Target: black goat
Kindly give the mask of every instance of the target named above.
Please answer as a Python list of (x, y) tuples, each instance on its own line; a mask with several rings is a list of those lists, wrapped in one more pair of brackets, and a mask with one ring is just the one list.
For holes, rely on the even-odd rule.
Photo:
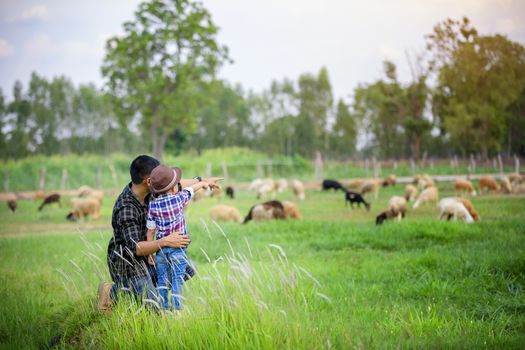
[(40, 212), (46, 204), (47, 205), (48, 205), (56, 202), (61, 208), (60, 199), (60, 194), (56, 193), (53, 193), (44, 198), (44, 200), (38, 209)]
[(10, 199), (7, 201), (7, 205), (12, 212), (13, 213), (15, 213), (17, 207), (17, 203), (15, 199)]
[(361, 194), (345, 190), (345, 207), (349, 202), (352, 209), (355, 202), (356, 204), (357, 202), (358, 207), (360, 207), (360, 204), (363, 203), (368, 211), (370, 210), (370, 204), (364, 200), (364, 199)]
[(232, 186), (227, 186), (226, 189), (226, 195), (232, 199), (234, 199), (234, 190)]
[(337, 191), (339, 189), (344, 190), (343, 186), (338, 181), (329, 179), (325, 179), (322, 183), (322, 188), (324, 191), (328, 190), (333, 189)]

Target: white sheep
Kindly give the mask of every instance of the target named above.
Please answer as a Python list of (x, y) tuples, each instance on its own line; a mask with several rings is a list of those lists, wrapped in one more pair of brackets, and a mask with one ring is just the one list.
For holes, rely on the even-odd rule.
[(407, 201), (407, 202), (416, 200), (416, 199), (418, 195), (418, 191), (416, 186), (410, 184), (405, 186), (405, 198)]
[(438, 200), (438, 189), (434, 185), (423, 190), (420, 194), (416, 202), (414, 203), (413, 208), (417, 208), (422, 204)]
[(67, 218), (71, 220), (75, 220), (86, 216), (90, 216), (94, 219), (98, 219), (100, 216), (100, 202), (98, 199), (91, 197), (85, 198), (72, 198), (71, 202), (72, 206), (72, 211), (68, 214)]
[(272, 198), (275, 198), (276, 192), (276, 183), (271, 179), (265, 179), (262, 184), (258, 187), (257, 191), (257, 197), (258, 199), (269, 194), (271, 194)]
[(446, 219), (450, 221), (450, 218), (454, 218), (454, 220), (463, 220), (467, 223), (473, 223), (474, 219), (464, 205), (464, 204), (459, 201), (455, 198), (444, 198), (439, 202), (438, 207), (440, 210), (440, 219), (448, 218)]
[(295, 179), (291, 181), (291, 184), (295, 197), (300, 200), (304, 200), (305, 198), (305, 193), (304, 184), (300, 181), (296, 179)]
[(508, 194), (512, 193), (512, 185), (510, 181), (507, 177), (503, 177), (500, 181), (500, 188), (503, 193)]
[(252, 191), (257, 192), (258, 188), (262, 185), (264, 181), (261, 179), (254, 179), (250, 184), (248, 188), (249, 191)]
[(243, 219), (238, 209), (232, 206), (224, 205), (217, 205), (210, 209), (210, 216), (213, 220), (218, 221), (229, 221), (242, 223)]
[(288, 189), (288, 183), (286, 179), (282, 178), (275, 181), (275, 185), (277, 192), (281, 193)]
[(380, 214), (376, 218), (376, 225), (380, 225), (385, 219), (395, 218), (399, 221), (405, 216), (407, 209), (407, 201), (404, 197), (398, 196), (394, 196), (390, 198), (388, 203), (388, 207), (386, 211)]
[(420, 189), (425, 189), (430, 187), (435, 186), (433, 180), (429, 175), (425, 174), (421, 176), (420, 176), (418, 181), (417, 184)]
[(361, 195), (363, 195), (369, 192), (375, 193), (374, 194), (374, 199), (376, 199), (377, 201), (380, 184), (383, 182), (380, 180), (375, 179), (373, 180), (368, 180), (362, 185), (361, 190)]

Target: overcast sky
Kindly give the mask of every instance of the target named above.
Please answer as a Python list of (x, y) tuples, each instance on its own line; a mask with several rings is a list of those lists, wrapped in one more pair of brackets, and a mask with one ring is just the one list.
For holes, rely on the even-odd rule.
[[(241, 83), (244, 88), (259, 91), (269, 87), (271, 80), (286, 78), (295, 79), (302, 73), (317, 73), (322, 66), (328, 69), (336, 98), (348, 98), (358, 83), (372, 82), (383, 75), (381, 61), (388, 59), (397, 63), (401, 79), (405, 81), (410, 78), (405, 52), (412, 54), (424, 50), (424, 35), (430, 33), (436, 23), (449, 17), (458, 19), (467, 15), (482, 34), (502, 33), (514, 41), (525, 42), (525, 0), (371, 0), (361, 1), (339, 0), (205, 0), (203, 4), (211, 11), (214, 22), (220, 27), (219, 42), (229, 47), (234, 63), (221, 69), (220, 76), (233, 83)], [(132, 19), (139, 0), (91, 0), (87, 1), (59, 0), (22, 0), (12, 1), (0, 0), (0, 86), (11, 99), (13, 82), (18, 79), (26, 84), (33, 70), (49, 78), (58, 75), (71, 77), (75, 84), (92, 82), (102, 87), (100, 67), (104, 54), (104, 43), (106, 39), (121, 32), (122, 22)]]

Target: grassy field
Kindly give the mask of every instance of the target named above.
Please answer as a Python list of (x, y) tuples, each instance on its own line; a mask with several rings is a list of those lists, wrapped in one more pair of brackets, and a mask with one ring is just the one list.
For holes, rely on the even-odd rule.
[[(490, 195), (474, 197), (473, 201), (482, 218), (482, 222), (471, 225), (437, 221), (438, 212), (434, 205), (409, 211), (406, 221), (375, 226), (375, 216), (383, 210), (389, 197), (404, 190), (399, 186), (381, 191), (370, 212), (345, 207), (342, 193), (307, 192), (307, 201), (298, 203), (304, 219), (297, 221), (282, 221), (242, 225), (230, 223), (217, 226), (208, 219), (208, 211), (218, 200), (208, 199), (192, 204), (188, 212), (192, 243), (188, 252), (197, 265), (198, 275), (184, 286), (186, 310), (178, 317), (159, 317), (136, 305), (122, 302), (110, 317), (97, 314), (95, 307), (97, 282), (109, 279), (105, 262), (107, 243), (111, 235), (110, 216), (116, 193), (106, 196), (101, 220), (79, 223), (65, 222), (68, 204), (37, 211), (38, 202), (22, 201), (16, 214), (11, 216), (4, 204), (0, 209), (0, 347), (5, 348), (45, 348), (51, 341), (59, 348), (159, 348), (201, 349), (206, 348), (249, 349), (380, 348), (495, 348), (523, 348), (525, 338), (525, 197)], [(244, 214), (256, 201), (253, 194), (243, 191), (236, 200), (222, 199), (223, 203), (234, 205)], [(452, 194), (451, 188), (440, 183), (441, 197)], [(278, 199), (292, 199), (291, 193), (285, 192)]]

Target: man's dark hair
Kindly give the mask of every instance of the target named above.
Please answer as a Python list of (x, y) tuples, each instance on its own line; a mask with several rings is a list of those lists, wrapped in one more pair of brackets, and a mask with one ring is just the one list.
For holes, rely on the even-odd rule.
[(140, 155), (133, 160), (130, 166), (130, 171), (131, 179), (134, 184), (139, 184), (143, 181), (145, 177), (149, 176), (154, 168), (161, 164), (158, 160), (150, 156), (146, 155)]

